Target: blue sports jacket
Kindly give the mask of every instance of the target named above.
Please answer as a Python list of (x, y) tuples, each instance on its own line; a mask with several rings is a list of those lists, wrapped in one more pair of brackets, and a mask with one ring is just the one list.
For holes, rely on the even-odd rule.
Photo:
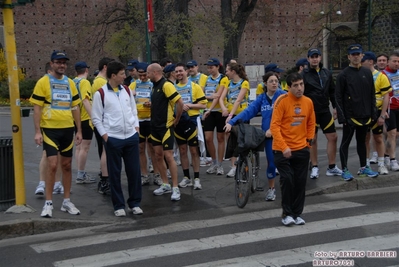
[(251, 102), (249, 106), (236, 116), (228, 122), (233, 126), (240, 120), (244, 121), (248, 121), (252, 118), (256, 116), (260, 111), (262, 118), (262, 123), (261, 127), (263, 131), (267, 131), (270, 127), (271, 118), (272, 118), (273, 107), (276, 100), (280, 95), (288, 93), (280, 89), (277, 89), (270, 103), (269, 104), (268, 96), (264, 93), (260, 94), (255, 101)]

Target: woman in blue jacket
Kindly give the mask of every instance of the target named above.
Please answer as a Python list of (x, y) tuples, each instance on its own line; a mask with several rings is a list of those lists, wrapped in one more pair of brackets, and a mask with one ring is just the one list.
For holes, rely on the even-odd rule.
[(270, 125), (274, 104), (278, 97), (286, 92), (278, 88), (279, 84), (279, 78), (272, 72), (267, 72), (263, 77), (263, 81), (266, 86), (264, 88), (264, 93), (259, 95), (250, 105), (239, 114), (229, 121), (225, 126), (225, 131), (230, 132), (232, 126), (234, 126), (239, 120), (248, 121), (260, 112), (262, 117), (262, 123), (261, 127), (265, 132), (266, 139), (265, 144), (265, 151), (268, 163), (268, 167), (266, 171), (266, 175), (268, 179), (269, 190), (267, 191), (265, 201), (274, 201), (276, 197), (274, 185), (275, 185), (276, 169), (274, 162), (274, 157), (272, 149), (272, 138), (270, 130)]

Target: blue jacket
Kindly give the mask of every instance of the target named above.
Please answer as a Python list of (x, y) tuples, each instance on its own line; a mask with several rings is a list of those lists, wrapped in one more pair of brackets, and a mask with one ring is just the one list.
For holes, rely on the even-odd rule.
[(238, 120), (247, 121), (256, 116), (260, 111), (262, 118), (262, 123), (261, 127), (263, 131), (267, 131), (270, 127), (271, 118), (272, 118), (273, 107), (276, 100), (280, 95), (288, 93), (280, 89), (277, 89), (270, 104), (265, 93), (260, 94), (255, 101), (251, 102), (249, 106), (236, 116), (228, 122), (233, 126), (236, 124)]

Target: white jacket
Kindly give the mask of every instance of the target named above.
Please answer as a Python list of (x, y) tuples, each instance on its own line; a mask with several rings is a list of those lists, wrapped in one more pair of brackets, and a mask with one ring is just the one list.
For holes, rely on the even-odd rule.
[(120, 139), (127, 139), (136, 133), (136, 127), (139, 128), (139, 122), (137, 114), (137, 110), (135, 100), (132, 94), (129, 95), (127, 91), (120, 85), (119, 97), (112, 89), (107, 82), (102, 88), (104, 92), (104, 106), (101, 98), (101, 94), (97, 91), (94, 95), (92, 109), (92, 122), (101, 136), (107, 133), (109, 137)]

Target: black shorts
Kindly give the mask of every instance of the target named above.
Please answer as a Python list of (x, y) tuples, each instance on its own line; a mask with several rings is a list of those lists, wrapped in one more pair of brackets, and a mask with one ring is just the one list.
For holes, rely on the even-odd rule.
[[(84, 120), (86, 121), (81, 121), (82, 139), (85, 140), (92, 140), (93, 134), (93, 129), (91, 125), (90, 127), (90, 120)], [(75, 132), (75, 134), (77, 130), (75, 125)]]
[(42, 128), (43, 142), (43, 150), (46, 150), (47, 157), (52, 156), (56, 156), (59, 152), (61, 156), (68, 157), (72, 157), (73, 151), (74, 127), (70, 127), (72, 128), (52, 129), (46, 128)]
[(175, 128), (175, 130), (174, 134), (176, 139), (176, 143), (179, 145), (187, 144), (190, 146), (198, 146), (198, 137), (197, 124), (192, 121), (188, 121), (183, 123), (179, 123)]
[(398, 132), (399, 130), (399, 110), (395, 109), (397, 110), (390, 110), (389, 113), (389, 118), (385, 120), (387, 127), (387, 131), (390, 131), (396, 128)]
[(215, 111), (211, 112), (210, 113), (203, 123), (204, 127), (203, 126), (204, 131), (211, 131), (213, 132), (216, 126), (216, 128), (218, 133), (224, 132), (224, 128), (226, 119), (228, 117), (223, 117), (221, 112)]
[(383, 125), (378, 125), (378, 118), (379, 118), (381, 114), (381, 110), (378, 110), (377, 115), (377, 119), (370, 124), (371, 125), (373, 125), (369, 127), (374, 135), (382, 134), (383, 132)]
[(139, 143), (143, 143), (144, 142), (150, 137), (151, 133), (151, 122), (149, 121), (142, 121), (140, 122), (139, 123), (140, 130), (139, 139)]
[(329, 112), (325, 112), (321, 113), (316, 113), (316, 134), (318, 130), (319, 127), (325, 135), (327, 133), (332, 133), (336, 132), (334, 120), (332, 114)]
[(151, 133), (150, 137), (152, 145), (154, 146), (158, 146), (162, 145), (163, 146), (163, 150), (172, 150), (174, 145), (174, 129), (173, 127), (167, 128), (156, 128), (152, 127), (151, 129)]

